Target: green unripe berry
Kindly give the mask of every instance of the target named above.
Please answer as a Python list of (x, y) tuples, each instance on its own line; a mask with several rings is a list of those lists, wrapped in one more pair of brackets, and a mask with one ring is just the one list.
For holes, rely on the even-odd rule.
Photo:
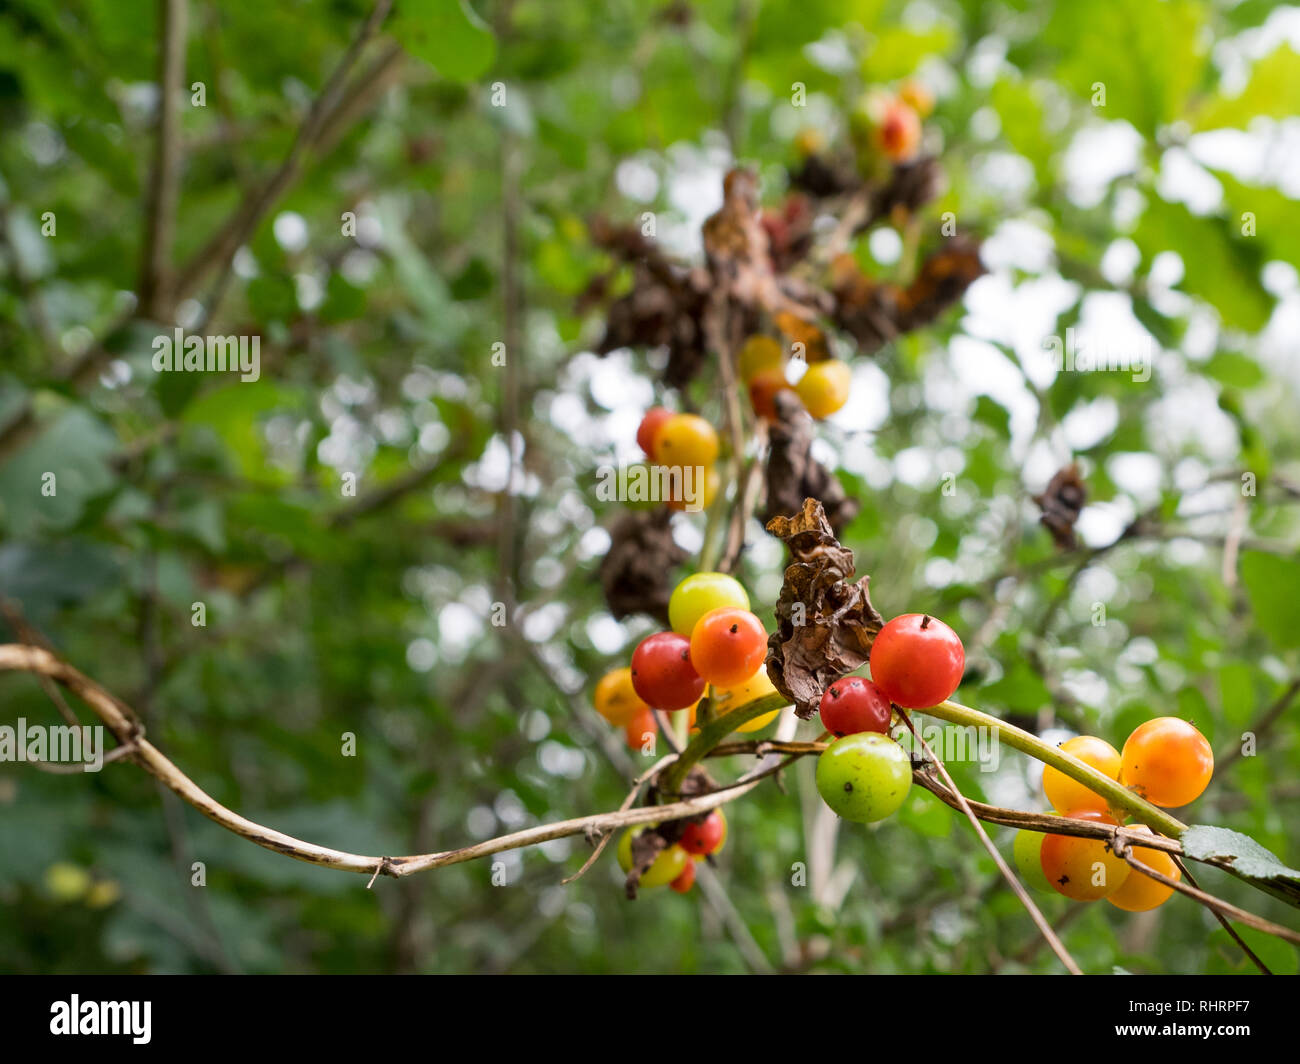
[(1043, 871), (1041, 863), (1041, 852), (1044, 834), (1030, 829), (1021, 829), (1016, 834), (1013, 846), (1013, 855), (1015, 864), (1019, 873), (1026, 884), (1039, 892), (1050, 894), (1054, 892)]
[(846, 820), (862, 823), (874, 822), (890, 816), (901, 807), (911, 787), (912, 771), (910, 758), (900, 745), (887, 736), (873, 731), (847, 735), (835, 741), (821, 755), (817, 763), (816, 780), (820, 795), (831, 809)]
[[(673, 844), (660, 852), (653, 863), (641, 877), (639, 883), (641, 887), (650, 888), (669, 884), (678, 877), (691, 859), (689, 854), (678, 844)], [(624, 831), (619, 843), (617, 853), (619, 863), (624, 872), (630, 871), (632, 864), (632, 842), (634, 837), (651, 825), (645, 825)]]

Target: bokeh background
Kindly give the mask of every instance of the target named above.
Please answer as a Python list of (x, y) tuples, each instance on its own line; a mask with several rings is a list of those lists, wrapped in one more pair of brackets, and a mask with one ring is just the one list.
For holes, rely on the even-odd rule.
[[(1087, 730), (1116, 744), (1150, 715), (1190, 716), (1223, 755), (1300, 677), (1300, 285), (1300, 10), (1273, 3), (817, 0), (400, 2), (358, 51), (340, 96), (311, 111), (373, 8), (359, 1), (8, 0), (0, 6), (0, 586), (58, 653), (138, 709), (154, 742), (214, 797), (253, 819), (321, 844), (367, 853), (421, 853), (619, 805), (635, 758), (590, 707), (590, 689), (654, 624), (611, 617), (594, 574), (622, 508), (596, 499), (595, 467), (636, 461), (635, 424), (658, 398), (663, 352), (621, 349), (599, 358), (600, 308), (577, 314), (574, 301), (610, 261), (588, 235), (592, 216), (630, 223), (653, 211), (661, 245), (684, 262), (701, 261), (700, 223), (721, 205), (723, 173), (738, 160), (756, 169), (765, 204), (781, 204), (803, 130), (844, 145), (864, 94), (915, 76), (937, 97), (923, 136), (947, 180), (914, 232), (931, 247), (944, 211), (982, 238), (986, 274), (939, 321), (863, 358), (836, 337), (855, 372), (850, 404), (818, 429), (817, 453), (863, 507), (844, 534), (883, 614), (928, 610), (955, 626), (970, 651), (962, 700), (1060, 738)], [(0, 763), (0, 970), (15, 972), (1058, 972), (968, 825), (925, 792), (879, 827), (837, 826), (817, 797), (807, 761), (730, 808), (731, 833), (711, 890), (624, 898), (612, 852), (577, 884), (560, 886), (588, 852), (580, 837), (504, 855), (506, 887), (483, 861), (378, 883), (289, 860), (221, 831), (127, 763), (82, 778)], [(1181, 897), (1147, 917), (1047, 897), (1043, 908), (1087, 971), (1211, 972), (1252, 970), (1208, 913)], [(1244, 830), (1292, 865), (1300, 861), (1300, 717), (1284, 707), (1261, 734), (1258, 754), (1227, 765), (1185, 819)], [(178, 196), (162, 274), (148, 272), (161, 11), (185, 10), (184, 73), (172, 144)], [(174, 326), (262, 337), (260, 380), (151, 371), (151, 341)], [(1057, 373), (1043, 343), (1071, 328), (1098, 346), (1153, 352), (1150, 381), (1119, 373)], [(1057, 550), (1030, 497), (1075, 459), (1090, 491), (1074, 552)], [(1018, 808), (1043, 808), (1033, 762), (1008, 752), (996, 774), (952, 766), (966, 794)], [(753, 521), (741, 575), (765, 621), (781, 584), (782, 548)], [(912, 257), (902, 230), (887, 221), (850, 248), (871, 275), (897, 280)], [(0, 722), (59, 720), (32, 676), (0, 677)], [(1210, 869), (1202, 885), (1264, 915), (1294, 924), (1293, 911)], [(1294, 948), (1244, 932), (1275, 971), (1296, 972)], [(717, 380), (706, 370), (689, 400), (720, 425)], [(676, 542), (697, 553), (705, 518), (677, 515)], [(39, 493), (42, 472), (58, 473), (57, 497)], [(190, 887), (192, 862), (206, 864), (207, 887)], [(343, 473), (358, 474), (357, 498), (340, 494)], [(1142, 514), (1142, 534), (1115, 541)]]

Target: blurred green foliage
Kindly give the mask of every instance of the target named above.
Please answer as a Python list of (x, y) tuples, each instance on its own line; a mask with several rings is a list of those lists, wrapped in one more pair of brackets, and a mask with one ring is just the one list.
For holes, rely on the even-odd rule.
[[(657, 215), (661, 235), (689, 253), (730, 155), (757, 166), (767, 203), (779, 202), (802, 127), (839, 140), (863, 91), (918, 74), (939, 90), (927, 131), (949, 181), (924, 230), (945, 210), (988, 238), (991, 302), (1027, 323), (1018, 339), (977, 300), (880, 352), (854, 398), (879, 410), (866, 428), (821, 427), (827, 455), (864, 508), (845, 534), (884, 614), (925, 609), (949, 620), (973, 650), (963, 701), (1046, 728), (1095, 731), (1116, 745), (1149, 715), (1189, 715), (1220, 751), (1233, 748), (1298, 673), (1296, 220), (1294, 189), (1193, 160), (1199, 134), (1294, 146), (1300, 58), (1278, 28), (1296, 14), (1263, 2), (703, 0), (686, 3), (400, 0), (385, 30), (408, 51), (390, 85), (309, 160), (241, 250), (219, 304), (200, 286), (177, 313), (214, 312), (206, 331), (262, 337), (260, 381), (151, 372), (151, 322), (109, 332), (136, 292), (151, 141), (157, 5), (149, 0), (9, 0), (0, 7), (0, 164), (7, 239), (0, 303), (0, 420), (29, 405), (40, 431), (0, 458), (0, 585), (64, 657), (141, 711), (151, 739), (212, 796), (252, 819), (324, 845), (378, 855), (435, 851), (535, 823), (616, 808), (628, 788), (620, 742), (589, 709), (589, 689), (649, 628), (608, 617), (593, 573), (620, 508), (596, 502), (592, 469), (627, 452), (637, 411), (653, 401), (653, 354), (589, 356), (601, 327), (573, 301), (606, 258), (586, 238), (586, 218)], [(21, 972), (744, 971), (754, 967), (716, 900), (652, 890), (627, 903), (611, 854), (575, 885), (559, 886), (587, 852), (581, 837), (503, 856), (510, 885), (494, 888), (488, 861), (377, 883), (285, 859), (219, 829), (125, 764), (74, 778), (0, 764), (0, 970)], [(825, 822), (807, 761), (733, 806), (718, 878), (769, 966), (881, 973), (1060, 970), (961, 818), (919, 789), (895, 818), (869, 829)], [(187, 263), (284, 157), (307, 110), (370, 8), (363, 0), (192, 0), (184, 83), (205, 83), (207, 106), (182, 106), (183, 159), (175, 260)], [(1064, 927), (1065, 944), (1088, 972), (1251, 971), (1208, 912), (1179, 897), (1148, 918), (1093, 904)], [(1298, 861), (1300, 722), (1290, 708), (1183, 818), (1245, 831), (1293, 866)], [(1046, 375), (1029, 364), (1042, 339), (1099, 318), (1137, 322), (1162, 350), (1148, 383), (1110, 372)], [(1069, 457), (1083, 461), (1103, 545), (1140, 513), (1160, 525), (1095, 557), (1058, 556), (1029, 499)], [(1021, 808), (1042, 807), (1029, 762), (1009, 752), (996, 773), (951, 766), (968, 795)], [(780, 583), (781, 554), (754, 523), (742, 575), (766, 621)], [(0, 723), (57, 719), (32, 677), (0, 679)], [(523, 347), (498, 366), (507, 268), (520, 278)], [(1294, 911), (1208, 869), (1202, 885), (1283, 923)], [(81, 388), (64, 370), (106, 334), (113, 358)], [(1219, 189), (1211, 205), (1181, 199), (1174, 173), (1192, 167)], [(1248, 931), (1245, 937), (1277, 972), (1296, 972), (1296, 950)], [(853, 251), (883, 276), (896, 271), (885, 244), (864, 237)], [(507, 446), (501, 400), (512, 373), (519, 397), (518, 437)], [(1224, 543), (1234, 520), (1245, 524), (1239, 566), (1224, 573)], [(690, 399), (720, 422), (720, 401), (707, 374)], [(504, 630), (489, 619), (508, 586), (522, 607)], [(683, 542), (697, 546), (702, 519), (681, 515)], [(518, 225), (518, 261), (505, 262), (505, 225)], [(40, 495), (43, 472), (58, 473), (57, 497)], [(206, 888), (190, 886), (193, 861), (206, 865)], [(1042, 899), (1055, 922), (1071, 903)]]

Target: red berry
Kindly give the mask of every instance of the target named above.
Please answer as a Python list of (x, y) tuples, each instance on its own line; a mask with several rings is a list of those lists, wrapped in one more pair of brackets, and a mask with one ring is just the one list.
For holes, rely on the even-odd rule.
[(914, 156), (919, 148), (922, 132), (921, 123), (917, 114), (910, 106), (900, 101), (895, 101), (889, 108), (881, 124), (879, 131), (879, 141), (884, 152), (893, 162), (905, 162)]
[(660, 632), (652, 635), (643, 640), (634, 651), (631, 662), (633, 686), (638, 696), (651, 707), (666, 710), (677, 710), (689, 707), (702, 696), (706, 683), (691, 664), (691, 643), (686, 637), (672, 632)]
[(938, 705), (954, 693), (961, 681), (965, 660), (961, 640), (949, 626), (928, 615), (906, 614), (889, 621), (876, 636), (869, 658), (873, 681), (888, 699), (905, 708), (926, 708)]
[(647, 738), (657, 735), (657, 724), (652, 710), (648, 707), (642, 705), (633, 718), (624, 725), (625, 737), (628, 747), (634, 751), (641, 752), (645, 747)]
[(685, 894), (689, 892), (695, 882), (696, 874), (695, 861), (691, 860), (686, 865), (678, 876), (670, 884), (671, 889), (680, 894)]
[(655, 438), (659, 430), (667, 420), (673, 416), (671, 412), (665, 408), (657, 406), (649, 409), (643, 417), (636, 434), (637, 443), (648, 457), (654, 459), (654, 446)]
[(735, 686), (749, 680), (762, 665), (766, 654), (767, 635), (761, 621), (752, 613), (743, 609), (723, 607), (704, 614), (693, 628), (690, 641), (690, 658), (695, 670), (707, 681), (721, 687)]
[(867, 731), (888, 734), (892, 713), (891, 703), (875, 683), (858, 677), (845, 677), (833, 682), (826, 690), (820, 703), (820, 716), (825, 729), (838, 737)]
[(714, 810), (701, 822), (692, 822), (688, 824), (679, 840), (679, 844), (689, 853), (693, 855), (706, 856), (718, 850), (725, 838), (726, 826), (723, 814), (718, 810)]

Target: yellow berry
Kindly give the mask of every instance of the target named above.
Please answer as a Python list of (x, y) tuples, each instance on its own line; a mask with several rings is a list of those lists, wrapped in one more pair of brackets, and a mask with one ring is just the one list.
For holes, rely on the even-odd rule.
[(849, 395), (853, 373), (847, 363), (836, 360), (829, 360), (811, 364), (794, 389), (812, 416), (818, 420), (828, 417), (844, 407)]

